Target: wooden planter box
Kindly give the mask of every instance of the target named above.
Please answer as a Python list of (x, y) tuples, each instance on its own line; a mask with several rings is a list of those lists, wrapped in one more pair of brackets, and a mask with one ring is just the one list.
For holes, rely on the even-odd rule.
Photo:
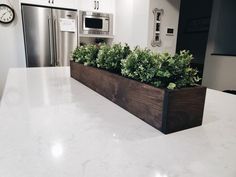
[(126, 78), (116, 74), (103, 70), (92, 67), (88, 67), (71, 61), (71, 77), (77, 80), (123, 108), (157, 129), (166, 134), (202, 125), (202, 119), (203, 115), (206, 91), (206, 87), (195, 87), (176, 90), (160, 89), (134, 80)]

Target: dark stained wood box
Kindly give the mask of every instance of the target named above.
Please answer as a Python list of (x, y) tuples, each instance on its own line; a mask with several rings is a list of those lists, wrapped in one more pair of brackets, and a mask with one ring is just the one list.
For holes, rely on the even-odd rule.
[(113, 102), (136, 116), (157, 129), (166, 134), (202, 125), (202, 122), (206, 91), (206, 87), (196, 87), (173, 90), (161, 89), (127, 78), (121, 76), (104, 70), (86, 66), (71, 61), (71, 77), (77, 80), (98, 93), (102, 95)]

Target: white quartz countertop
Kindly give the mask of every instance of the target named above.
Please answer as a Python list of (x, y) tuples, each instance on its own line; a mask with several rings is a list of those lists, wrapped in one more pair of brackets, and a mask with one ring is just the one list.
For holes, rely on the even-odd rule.
[(0, 177), (236, 177), (236, 96), (212, 90), (207, 91), (203, 126), (168, 135), (163, 134), (113, 103), (71, 78), (69, 68), (56, 68), (10, 69), (0, 109)]

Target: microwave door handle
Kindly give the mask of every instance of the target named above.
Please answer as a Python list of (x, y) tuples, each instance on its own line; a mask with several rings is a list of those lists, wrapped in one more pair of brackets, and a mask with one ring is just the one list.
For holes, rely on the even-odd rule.
[(94, 10), (98, 9), (97, 8), (97, 1), (95, 0), (94, 3)]
[(97, 10), (99, 10), (99, 1), (97, 1)]

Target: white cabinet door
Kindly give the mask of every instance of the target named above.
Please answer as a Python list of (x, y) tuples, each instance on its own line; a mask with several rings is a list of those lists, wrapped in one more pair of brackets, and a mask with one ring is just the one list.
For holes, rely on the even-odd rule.
[(97, 11), (96, 8), (97, 3), (96, 0), (79, 0), (78, 5), (78, 9), (84, 11)]
[(73, 9), (77, 9), (77, 1), (75, 0), (54, 0), (53, 6), (56, 7), (66, 8)]
[(48, 6), (52, 6), (53, 5), (52, 2), (54, 0), (20, 0), (21, 3), (24, 3), (37, 5)]
[(79, 0), (78, 4), (78, 8), (79, 10), (88, 11), (98, 12), (111, 13), (115, 13), (115, 0)]
[(98, 10), (99, 12), (110, 13), (114, 13), (115, 11), (115, 0), (99, 0), (99, 5)]
[(21, 3), (25, 3), (30, 4), (39, 5), (53, 7), (67, 8), (72, 9), (77, 9), (78, 5), (77, 4), (77, 0), (21, 0)]

